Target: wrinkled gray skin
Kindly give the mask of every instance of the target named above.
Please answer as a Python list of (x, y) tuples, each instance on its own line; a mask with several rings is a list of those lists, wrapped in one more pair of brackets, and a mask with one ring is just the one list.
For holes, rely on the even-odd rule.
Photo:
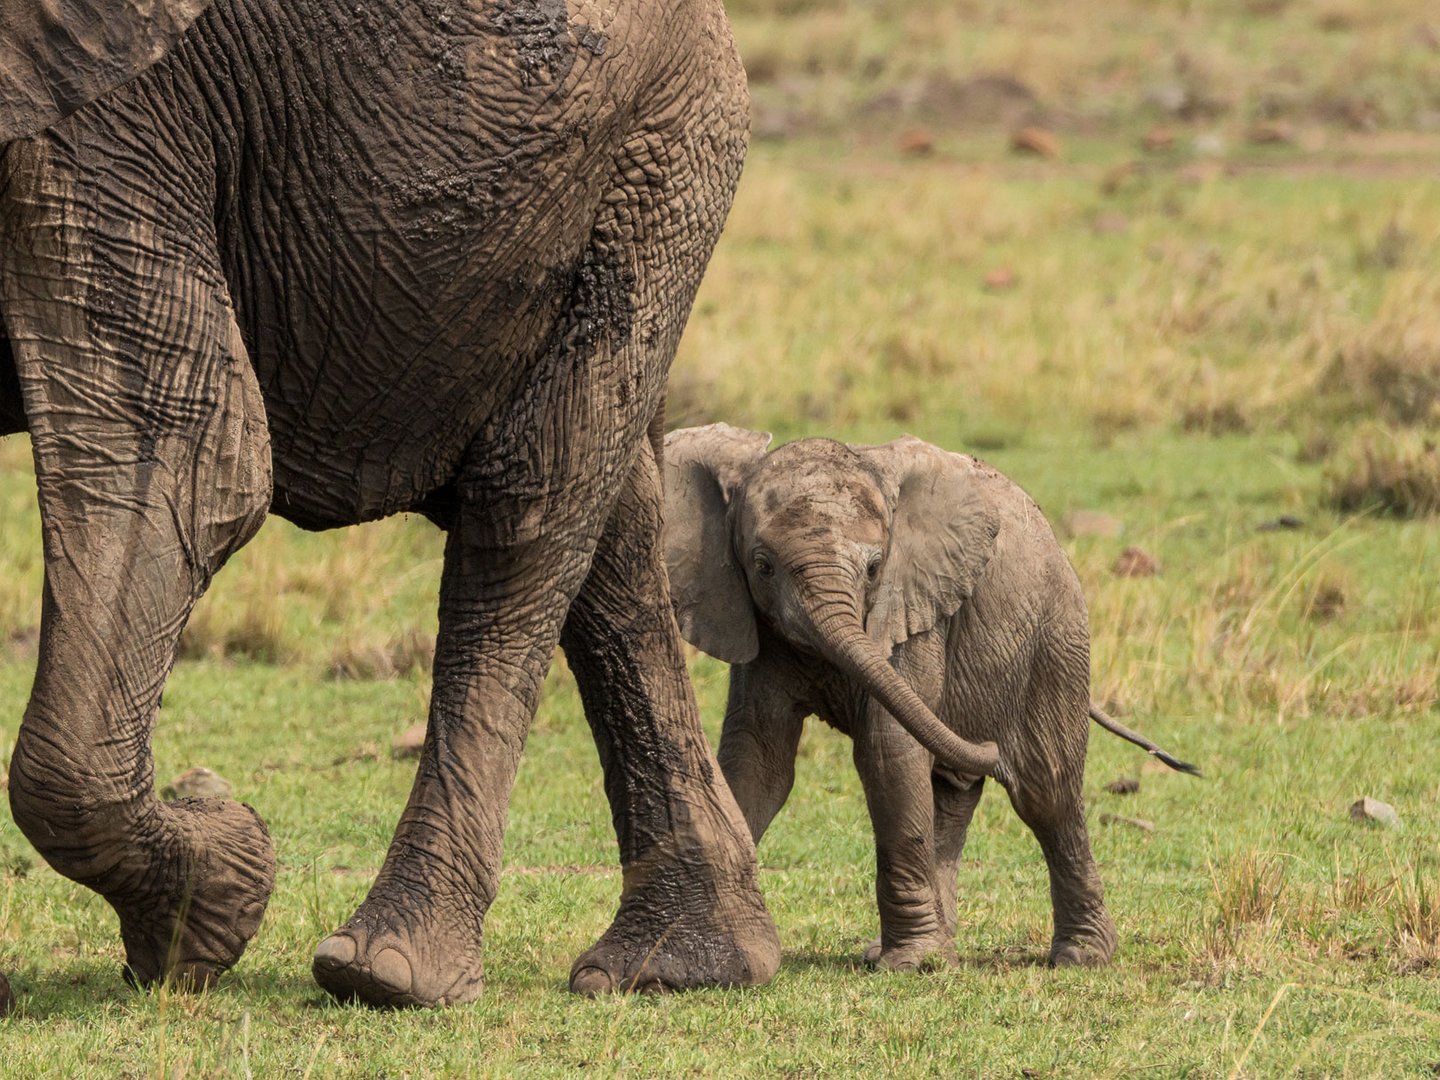
[(30, 432), (43, 522), (46, 575), (38, 673), (9, 772), (14, 818), (52, 867), (102, 894), (118, 913), (131, 977), (206, 983), (233, 964), (257, 928), (275, 877), (272, 845), (256, 812), (228, 799), (155, 800), (150, 735), (187, 616), (215, 573), (273, 511), (309, 528), (329, 528), (417, 510), (448, 531), (429, 731), (413, 790), (380, 874), (358, 912), (316, 951), (314, 975), (332, 994), (376, 1004), (453, 1004), (480, 993), (482, 921), (498, 887), (508, 797), (548, 663), (563, 641), (598, 745), (625, 873), (616, 922), (571, 971), (574, 990), (764, 983), (778, 966), (778, 939), (755, 884), (753, 844), (704, 739), (683, 663), (660, 551), (660, 425), (666, 372), (740, 173), (747, 122), (745, 80), (718, 0), (329, 0), (4, 0), (0, 16), (0, 433)]
[[(957, 866), (986, 772), (997, 778), (1040, 843), (1049, 869), (1054, 918), (1051, 964), (1106, 964), (1117, 943), (1085, 827), (1081, 788), (1090, 722), (1088, 615), (1079, 583), (1040, 510), (1016, 485), (980, 462), (908, 437), (882, 446), (852, 447), (820, 438), (792, 442), (767, 455), (770, 436), (719, 425), (673, 432), (666, 441), (667, 559), (681, 629), (695, 646), (733, 664), (719, 760), (757, 843), (791, 791), (797, 745), (805, 718), (814, 714), (851, 737), (876, 837), (881, 935), (866, 957), (882, 969), (906, 970), (954, 960)], [(967, 741), (998, 746), (998, 762), (986, 770), (936, 757), (906, 729), (921, 730), (926, 714)]]

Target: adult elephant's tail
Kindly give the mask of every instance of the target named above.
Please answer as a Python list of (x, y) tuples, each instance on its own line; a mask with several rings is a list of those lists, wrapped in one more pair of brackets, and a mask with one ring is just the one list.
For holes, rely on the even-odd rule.
[(0, 145), (35, 134), (144, 71), (160, 59), (212, 0), (153, 0), (147, 3), (118, 3), (113, 0), (67, 0), (62, 4), (40, 0), (5, 0), (0, 6)]

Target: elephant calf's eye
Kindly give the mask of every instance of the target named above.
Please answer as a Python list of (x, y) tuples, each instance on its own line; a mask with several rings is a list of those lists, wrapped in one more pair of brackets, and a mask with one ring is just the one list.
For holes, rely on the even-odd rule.
[(871, 558), (867, 565), (866, 570), (867, 578), (873, 582), (878, 578), (882, 563), (882, 557), (877, 554)]
[(754, 559), (756, 571), (759, 576), (766, 579), (773, 577), (775, 571), (773, 563), (768, 556), (761, 554), (757, 554)]

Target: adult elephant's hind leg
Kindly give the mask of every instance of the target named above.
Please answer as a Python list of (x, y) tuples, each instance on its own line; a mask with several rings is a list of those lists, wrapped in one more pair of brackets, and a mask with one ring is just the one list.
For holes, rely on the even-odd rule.
[[(132, 979), (207, 983), (235, 962), (259, 925), (275, 876), (274, 856), (265, 826), (250, 807), (220, 798), (157, 802), (149, 738), (186, 618), (218, 567), (259, 528), (271, 502), (269, 446), (263, 403), (218, 274), (196, 266), (192, 245), (204, 232), (203, 216), (173, 228), (168, 215), (182, 212), (168, 194), (147, 195), (153, 176), (105, 181), (87, 167), (88, 153), (37, 141), (12, 145), (2, 167), (9, 200), (0, 225), (0, 295), (33, 440), (46, 567), (38, 671), (10, 767), (10, 800), (16, 822), (56, 871), (99, 892), (117, 911)], [(151, 225), (133, 233), (123, 224), (133, 217)]]
[(724, 782), (700, 723), (670, 605), (659, 538), (661, 505), (660, 476), (652, 448), (645, 446), (600, 542), (590, 573), (572, 608), (561, 640), (578, 683), (603, 767), (624, 872), (618, 917), (598, 943), (576, 960), (571, 975), (571, 989), (588, 994), (620, 990), (762, 984), (774, 974), (780, 959), (779, 939), (756, 884), (754, 849), (745, 822)]

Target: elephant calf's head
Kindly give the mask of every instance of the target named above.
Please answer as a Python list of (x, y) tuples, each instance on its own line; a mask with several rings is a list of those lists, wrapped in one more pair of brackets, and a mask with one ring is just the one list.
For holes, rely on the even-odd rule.
[(666, 442), (667, 498), (666, 550), (677, 617), (686, 639), (702, 650), (731, 663), (749, 662), (758, 652), (757, 617), (801, 651), (821, 656), (863, 685), (932, 752), (956, 768), (992, 773), (995, 748), (964, 743), (938, 721), (887, 661), (895, 646), (953, 613), (971, 593), (994, 548), (997, 520), (971, 458), (950, 454), (910, 437), (874, 447), (852, 447), (825, 439), (803, 439), (766, 454), (771, 436), (718, 424), (671, 433)]

